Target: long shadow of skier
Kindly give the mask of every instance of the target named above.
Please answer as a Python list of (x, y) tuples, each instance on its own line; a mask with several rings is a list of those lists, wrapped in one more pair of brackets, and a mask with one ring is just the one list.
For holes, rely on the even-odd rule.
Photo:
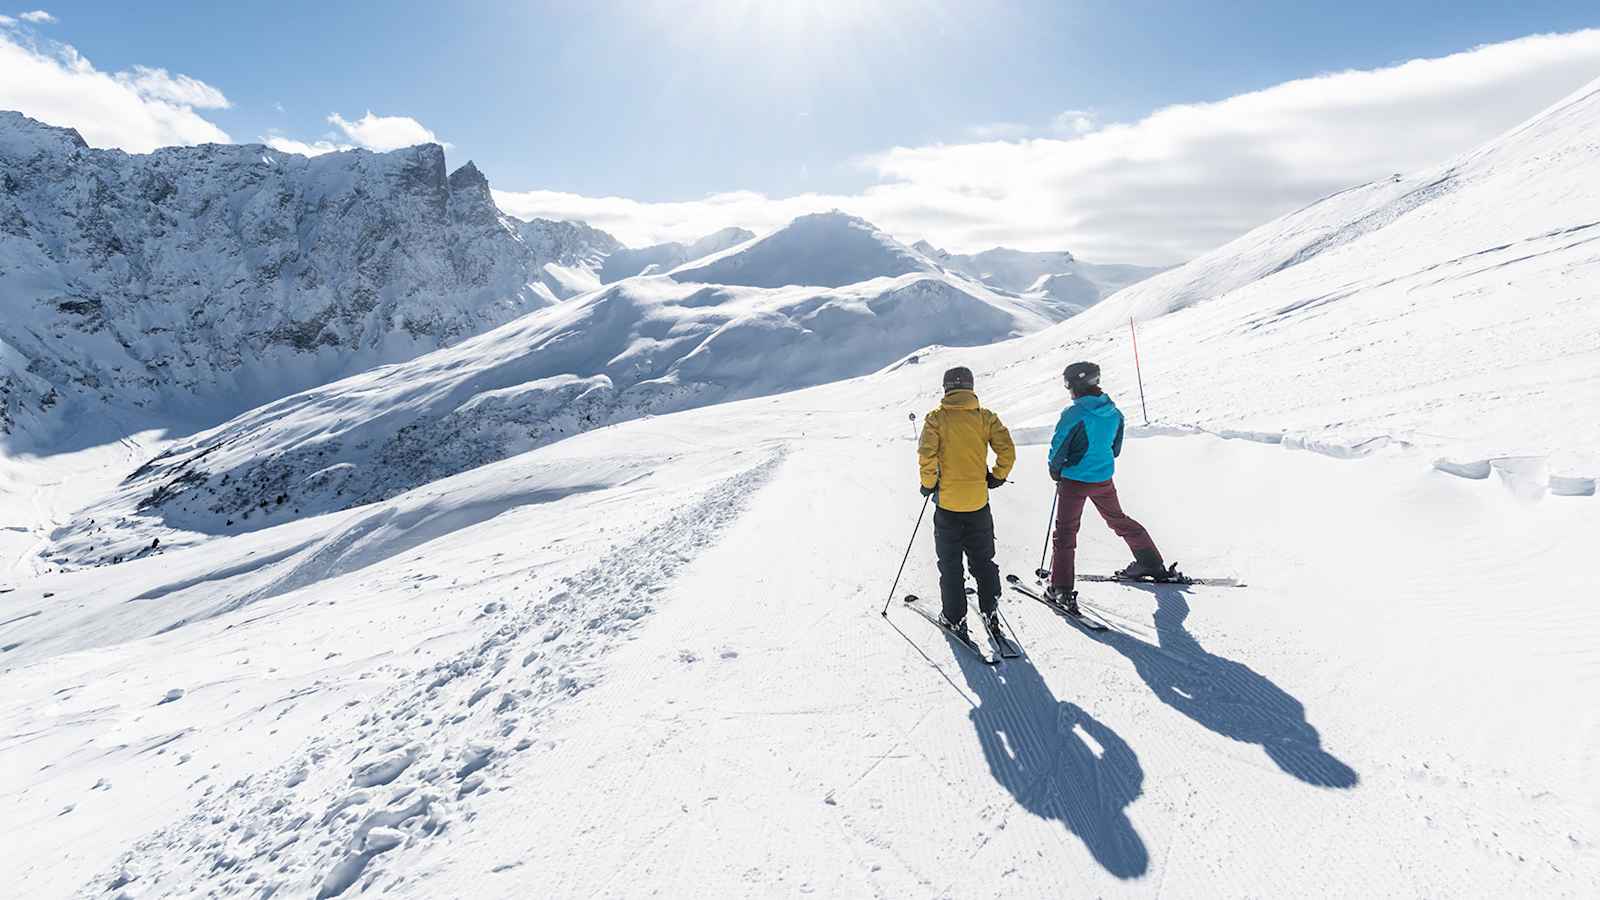
[(1059, 821), (1083, 842), (1096, 861), (1110, 873), (1123, 880), (1142, 876), (1148, 871), (1149, 853), (1126, 813), (1127, 806), (1142, 794), (1143, 772), (1135, 753), (1121, 737), (1073, 703), (1058, 700), (1026, 657), (1008, 661), (1001, 667), (984, 666), (947, 636), (967, 683), (981, 701), (969, 714), (993, 777), (1012, 794), (1021, 807), (1042, 818)]
[(1308, 784), (1332, 788), (1352, 788), (1360, 781), (1354, 769), (1321, 748), (1318, 731), (1307, 721), (1303, 704), (1267, 678), (1242, 663), (1212, 654), (1183, 626), (1191, 610), (1180, 585), (1150, 585), (1159, 603), (1154, 618), (1159, 647), (1117, 630), (1089, 633), (1093, 638), (1125, 655), (1158, 699), (1210, 730), (1240, 742), (1258, 744), (1281, 770)]

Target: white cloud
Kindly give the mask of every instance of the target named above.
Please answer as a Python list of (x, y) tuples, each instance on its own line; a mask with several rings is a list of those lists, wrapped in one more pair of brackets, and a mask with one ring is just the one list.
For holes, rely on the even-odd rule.
[(224, 108), (229, 103), (218, 89), (185, 75), (172, 76), (163, 70), (140, 67), (119, 74), (99, 71), (73, 48), (66, 44), (33, 45), (12, 34), (0, 33), (0, 108), (16, 110), (49, 124), (76, 128), (91, 146), (120, 148), (132, 152), (147, 152), (160, 146), (231, 141), (225, 132), (196, 112), (196, 108)]
[(270, 135), (260, 138), (262, 142), (271, 147), (282, 152), (299, 154), (310, 157), (332, 152), (354, 149), (353, 145), (339, 144), (325, 140), (321, 140), (308, 143), (295, 140), (276, 135)]
[(131, 71), (118, 73), (116, 78), (143, 97), (162, 100), (178, 105), (204, 109), (229, 108), (231, 104), (219, 89), (186, 75), (171, 76), (165, 69), (135, 65)]
[(16, 23), (16, 19), (4, 15), (0, 15), (0, 27), (4, 27), (13, 25)]
[(968, 127), (966, 130), (968, 135), (980, 141), (1015, 139), (1022, 138), (1034, 132), (1034, 127), (1026, 123), (1012, 122), (993, 122)]
[(1056, 115), (1052, 122), (1052, 129), (1058, 134), (1081, 135), (1096, 130), (1098, 116), (1091, 110), (1066, 110)]
[[(439, 140), (437, 136), (417, 120), (406, 116), (378, 116), (369, 111), (362, 117), (354, 121), (347, 120), (337, 113), (330, 114), (327, 121), (336, 127), (343, 137), (331, 131), (321, 139), (305, 142), (282, 136), (274, 130), (261, 139), (263, 143), (280, 151), (310, 156), (359, 148), (382, 152), (428, 143), (437, 143), (447, 148), (453, 145)], [(278, 110), (283, 111), (280, 103)]]
[(330, 115), (327, 121), (337, 127), (356, 145), (375, 151), (387, 151), (427, 143), (439, 143), (446, 147), (450, 146), (415, 119), (407, 116), (376, 116), (369, 110), (364, 116), (352, 123), (336, 113)]
[(1324, 74), (1213, 102), (1167, 107), (1133, 123), (1102, 123), (1082, 111), (1069, 111), (1053, 123), (1063, 136), (891, 149), (862, 161), (880, 181), (857, 195), (804, 195), (776, 200), (750, 192), (721, 193), (700, 200), (652, 203), (542, 191), (496, 193), (497, 201), (511, 214), (587, 220), (631, 244), (690, 239), (729, 225), (771, 229), (800, 213), (841, 207), (908, 239), (925, 237), (952, 250), (975, 250), (998, 244), (1037, 249), (1069, 249), (1091, 260), (1173, 262), (1196, 256), (1261, 223), (1337, 190), (1397, 172), (1420, 170), (1494, 137), (1600, 75), (1600, 29), (1567, 34), (1536, 36), (1380, 69)]
[(34, 10), (28, 12), (20, 13), (18, 17), (23, 20), (35, 24), (52, 24), (58, 21), (55, 17), (45, 10)]

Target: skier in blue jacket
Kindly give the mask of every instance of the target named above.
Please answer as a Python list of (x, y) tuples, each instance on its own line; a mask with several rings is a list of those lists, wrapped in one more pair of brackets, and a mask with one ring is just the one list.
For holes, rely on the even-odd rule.
[(1048, 598), (1075, 613), (1077, 593), (1073, 590), (1077, 536), (1085, 504), (1091, 500), (1109, 527), (1126, 542), (1135, 560), (1117, 574), (1129, 578), (1163, 578), (1169, 575), (1161, 555), (1146, 529), (1122, 510), (1112, 478), (1124, 437), (1125, 421), (1119, 409), (1099, 386), (1101, 369), (1093, 362), (1077, 362), (1066, 367), (1062, 377), (1074, 401), (1061, 414), (1050, 445), (1049, 471), (1057, 486), (1055, 533)]

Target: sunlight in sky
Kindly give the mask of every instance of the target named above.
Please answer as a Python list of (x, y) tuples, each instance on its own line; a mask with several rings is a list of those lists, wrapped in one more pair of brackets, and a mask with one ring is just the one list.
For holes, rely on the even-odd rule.
[(718, 44), (740, 43), (795, 50), (827, 46), (828, 41), (851, 35), (883, 31), (912, 24), (918, 16), (925, 15), (933, 4), (912, 4), (899, 0), (860, 3), (855, 0), (788, 0), (782, 3), (763, 0), (713, 0), (709, 3), (690, 0), (655, 0), (651, 7), (663, 26), (692, 37), (714, 39)]

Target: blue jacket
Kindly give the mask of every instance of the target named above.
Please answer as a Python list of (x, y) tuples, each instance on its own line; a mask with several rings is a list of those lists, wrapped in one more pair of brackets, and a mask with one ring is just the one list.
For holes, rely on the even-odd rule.
[(1048, 461), (1051, 478), (1087, 483), (1097, 483), (1111, 480), (1114, 472), (1114, 460), (1120, 453), (1124, 432), (1124, 417), (1108, 396), (1102, 394), (1079, 397), (1063, 411), (1053, 434)]

